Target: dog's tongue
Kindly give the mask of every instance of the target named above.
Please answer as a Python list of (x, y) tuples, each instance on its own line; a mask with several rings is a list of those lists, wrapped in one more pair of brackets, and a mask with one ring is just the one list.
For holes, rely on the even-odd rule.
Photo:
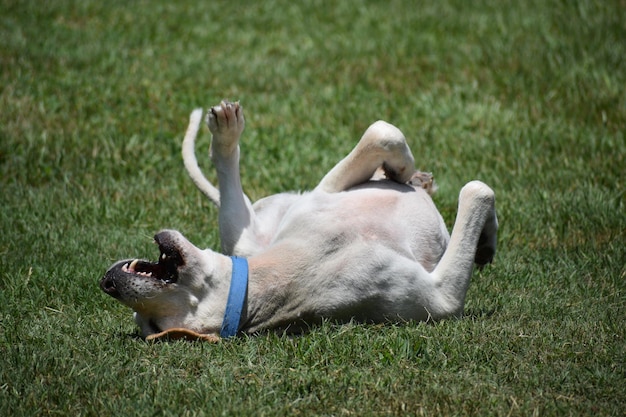
[(183, 340), (193, 341), (196, 340), (201, 340), (213, 343), (217, 343), (221, 340), (220, 337), (212, 334), (201, 334), (188, 329), (182, 328), (172, 328), (159, 333), (152, 334), (146, 337), (146, 341), (152, 341)]

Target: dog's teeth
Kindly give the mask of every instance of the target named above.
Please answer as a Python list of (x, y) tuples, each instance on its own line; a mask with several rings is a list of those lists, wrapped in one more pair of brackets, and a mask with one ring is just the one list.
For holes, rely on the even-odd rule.
[(127, 263), (122, 266), (122, 271), (125, 272), (129, 272), (128, 266), (129, 268), (130, 263)]
[(161, 259), (164, 260), (168, 257), (166, 255), (164, 252), (161, 256)]
[(128, 268), (130, 272), (135, 272), (135, 266), (136, 266), (138, 262), (137, 258), (130, 263), (130, 264)]

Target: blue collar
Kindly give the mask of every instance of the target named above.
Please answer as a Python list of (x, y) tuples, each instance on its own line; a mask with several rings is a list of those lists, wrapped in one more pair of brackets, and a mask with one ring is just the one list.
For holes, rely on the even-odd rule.
[(229, 338), (237, 335), (239, 328), (241, 314), (246, 297), (248, 282), (248, 264), (247, 259), (231, 256), (233, 266), (229, 293), (220, 334), (221, 338)]

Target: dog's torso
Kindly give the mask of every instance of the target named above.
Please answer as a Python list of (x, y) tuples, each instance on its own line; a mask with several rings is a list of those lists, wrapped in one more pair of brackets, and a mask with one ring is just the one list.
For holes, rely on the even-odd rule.
[(336, 320), (352, 319), (368, 321), (403, 319), (424, 319), (428, 312), (415, 307), (429, 294), (416, 278), (416, 266), (431, 272), (443, 254), (449, 239), (447, 230), (429, 195), (423, 189), (384, 180), (370, 182), (341, 193), (310, 192), (301, 196), (285, 214), (274, 238), (268, 248), (259, 254), (250, 258), (250, 306), (245, 329), (253, 332), (265, 328), (297, 327), (293, 311), (301, 316), (302, 322), (309, 324), (319, 317), (330, 317)]

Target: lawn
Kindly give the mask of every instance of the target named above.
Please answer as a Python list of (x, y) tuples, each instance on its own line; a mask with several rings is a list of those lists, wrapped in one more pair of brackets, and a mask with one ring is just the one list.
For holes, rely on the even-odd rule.
[[(262, 415), (624, 415), (626, 407), (626, 4), (622, 1), (344, 1), (245, 1), (0, 1), (0, 415), (145, 416)], [(183, 169), (179, 146), (192, 108), (216, 104), (223, 98), (241, 101), (247, 114), (242, 165), (244, 187), (253, 200), (278, 191), (310, 189), (354, 145), (366, 127), (377, 119), (387, 120), (405, 132), (420, 169), (433, 172), (440, 188), (434, 199), (449, 227), (454, 220), (459, 189), (468, 181), (479, 178), (495, 189), (500, 222), (499, 249), (493, 265), (473, 275), (463, 320), (381, 326), (325, 323), (300, 338), (269, 334), (212, 344), (193, 342), (148, 343), (139, 338), (129, 311), (99, 290), (98, 281), (109, 265), (119, 258), (158, 256), (150, 238), (161, 228), (177, 228), (199, 246), (219, 248), (216, 211), (194, 187)], [(209, 135), (205, 127), (198, 144), (203, 168), (214, 178), (207, 156)]]

